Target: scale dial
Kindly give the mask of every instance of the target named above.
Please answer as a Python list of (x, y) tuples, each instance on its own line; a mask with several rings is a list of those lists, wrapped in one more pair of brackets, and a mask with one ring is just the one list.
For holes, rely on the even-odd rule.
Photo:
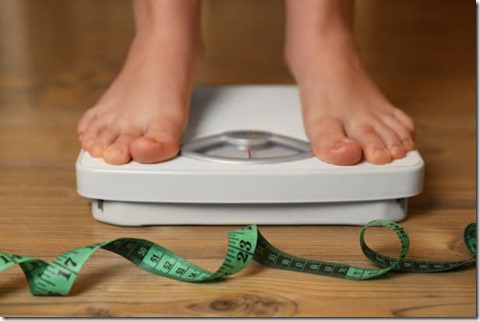
[(230, 131), (219, 134), (193, 140), (184, 144), (181, 150), (181, 155), (200, 160), (222, 163), (243, 164), (259, 164), (284, 162), (298, 160), (308, 158), (313, 156), (309, 142), (304, 141), (293, 138), (262, 131), (246, 130), (240, 130), (236, 131)]

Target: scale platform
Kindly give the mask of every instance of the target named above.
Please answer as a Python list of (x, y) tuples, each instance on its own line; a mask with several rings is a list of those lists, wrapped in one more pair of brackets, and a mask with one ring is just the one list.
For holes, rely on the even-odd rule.
[(384, 165), (375, 165), (365, 162), (352, 166), (336, 166), (321, 161), (313, 156), (303, 128), (298, 88), (291, 85), (234, 85), (230, 86), (198, 86), (192, 96), (190, 118), (183, 140), (180, 155), (169, 161), (156, 164), (141, 164), (134, 162), (119, 166), (106, 164), (102, 159), (91, 157), (86, 151), (81, 151), (76, 164), (78, 194), (91, 200), (92, 215), (99, 221), (127, 226), (183, 224), (187, 225), (214, 224), (230, 225), (245, 224), (289, 225), (322, 224), (363, 225), (374, 219), (403, 220), (407, 214), (407, 199), (420, 193), (423, 187), (424, 163), (418, 151), (411, 151), (403, 158)]

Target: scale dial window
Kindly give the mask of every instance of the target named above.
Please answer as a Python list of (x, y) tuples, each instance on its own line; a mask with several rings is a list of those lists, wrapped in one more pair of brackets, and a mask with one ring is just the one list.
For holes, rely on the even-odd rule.
[(246, 164), (278, 163), (308, 158), (313, 156), (308, 142), (284, 136), (262, 131), (243, 130), (239, 131), (231, 131), (220, 134), (197, 139), (184, 144), (181, 153), (183, 156), (206, 161), (225, 163)]

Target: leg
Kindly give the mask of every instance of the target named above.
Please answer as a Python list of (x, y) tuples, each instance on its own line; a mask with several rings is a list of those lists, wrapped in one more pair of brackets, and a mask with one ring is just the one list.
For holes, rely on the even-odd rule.
[(144, 163), (152, 163), (166, 160), (175, 156), (179, 150), (180, 142), (187, 119), (192, 76), (202, 52), (202, 45), (200, 29), (200, 0), (134, 0), (135, 35), (130, 47), (126, 60), (119, 74), (95, 106), (87, 111), (79, 121), (77, 133), (82, 147), (95, 157), (103, 157), (106, 162), (113, 164), (123, 164), (133, 160)]
[(352, 29), (353, 7), (352, 0), (286, 0), (286, 46), (285, 53), (287, 62), (300, 88), (305, 129), (317, 157), (327, 162), (340, 165), (348, 165), (357, 163), (364, 157), (369, 163), (384, 164), (402, 157), (414, 147), (414, 123), (408, 116), (389, 102), (367, 74), (361, 63), (353, 37)]

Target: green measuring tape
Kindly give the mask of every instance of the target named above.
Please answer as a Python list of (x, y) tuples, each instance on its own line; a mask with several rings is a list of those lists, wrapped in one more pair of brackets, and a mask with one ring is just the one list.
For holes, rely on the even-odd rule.
[[(144, 270), (154, 274), (182, 281), (195, 283), (214, 281), (239, 272), (247, 266), (252, 259), (267, 267), (354, 280), (363, 280), (375, 278), (385, 274), (391, 270), (422, 273), (443, 272), (463, 266), (476, 259), (476, 223), (472, 223), (467, 226), (464, 233), (465, 245), (472, 256), (466, 260), (445, 262), (409, 260), (405, 259), (409, 248), (409, 239), (407, 234), (401, 226), (393, 222), (382, 220), (376, 220), (369, 223), (360, 231), (360, 242), (361, 248), (366, 257), (379, 267), (379, 269), (365, 268), (307, 259), (296, 257), (281, 251), (270, 244), (257, 229), (255, 224), (229, 233), (227, 254), (223, 263), (217, 271), (213, 273), (191, 263), (165, 248), (147, 240), (131, 238), (121, 238), (87, 246), (68, 251), (57, 257), (51, 264), (39, 259), (5, 253), (0, 253), (0, 272), (14, 265), (18, 264), (22, 269), (28, 281), (31, 293), (40, 296), (57, 295), (64, 296), (68, 294), (81, 268), (91, 255), (101, 248), (119, 254)], [(393, 258), (377, 253), (367, 246), (364, 240), (364, 236), (366, 229), (374, 226), (385, 227), (395, 232), (400, 241), (401, 247), (398, 258)]]

